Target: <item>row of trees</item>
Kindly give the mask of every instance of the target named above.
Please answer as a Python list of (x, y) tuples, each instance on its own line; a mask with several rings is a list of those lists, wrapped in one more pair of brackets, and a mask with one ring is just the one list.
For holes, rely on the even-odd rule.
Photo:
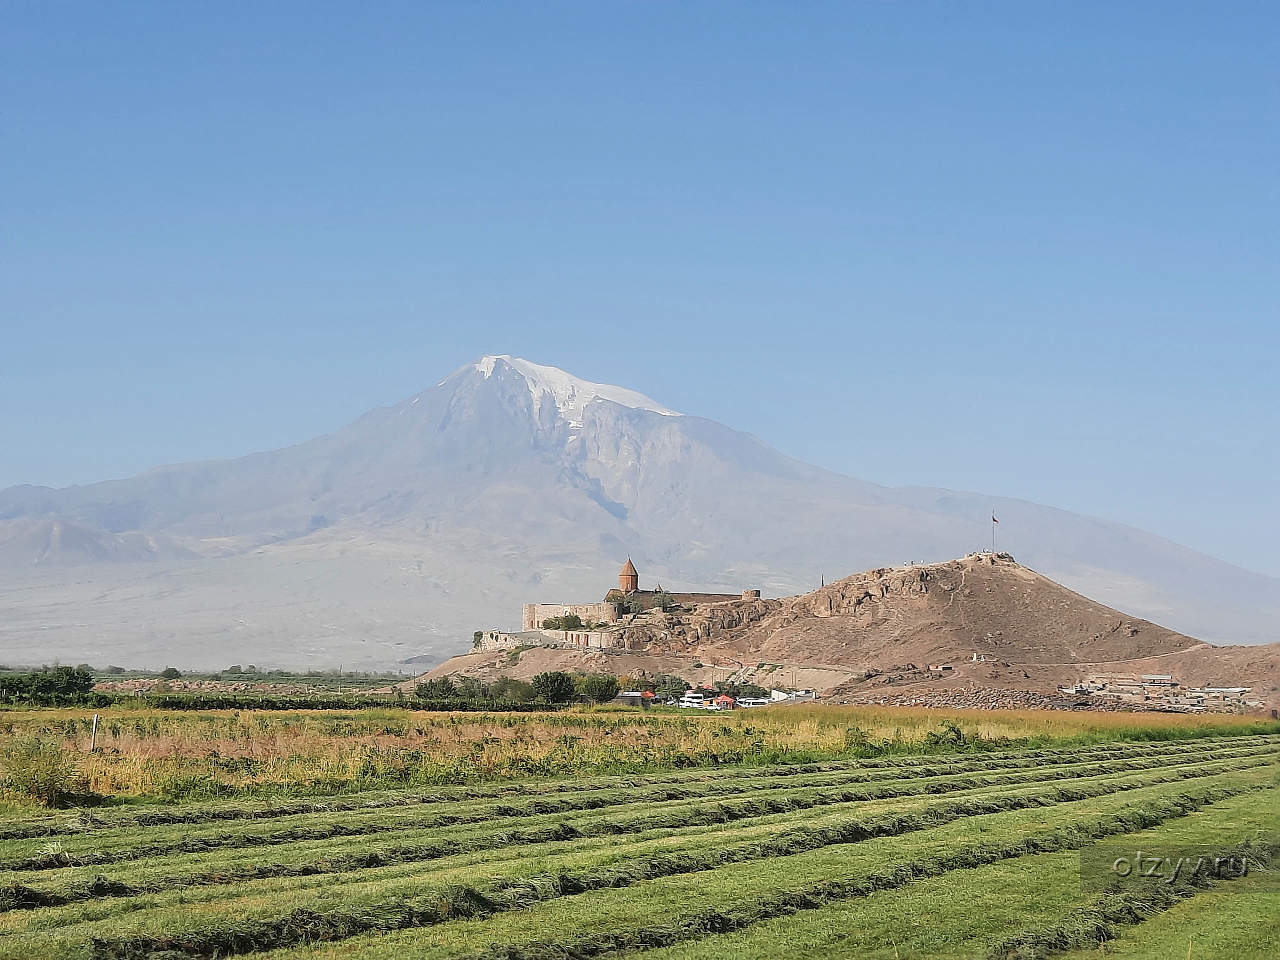
[(38, 704), (52, 704), (75, 703), (81, 701), (91, 693), (95, 682), (94, 673), (86, 666), (57, 666), (52, 668), (30, 673), (0, 675), (0, 700), (7, 702), (26, 702)]
[(505, 702), (521, 704), (539, 702), (551, 705), (562, 705), (585, 700), (594, 703), (602, 703), (614, 699), (621, 689), (618, 678), (608, 675), (572, 675), (558, 670), (537, 675), (529, 682), (507, 677), (488, 683), (469, 677), (458, 678), (440, 677), (418, 684), (415, 692), (418, 699), (436, 701), (453, 701), (470, 703)]
[[(502, 701), (519, 704), (534, 703), (561, 705), (579, 702), (604, 703), (613, 699), (623, 690), (651, 691), (657, 700), (678, 700), (692, 685), (680, 676), (664, 674), (649, 678), (617, 677), (606, 674), (576, 675), (558, 671), (537, 674), (530, 683), (505, 676), (489, 684), (474, 678), (437, 678), (417, 684), (416, 695), (419, 699), (440, 702), (449, 701), (481, 704)], [(711, 684), (711, 693), (726, 694), (737, 699), (745, 697), (768, 698), (769, 691), (755, 684), (731, 683)]]

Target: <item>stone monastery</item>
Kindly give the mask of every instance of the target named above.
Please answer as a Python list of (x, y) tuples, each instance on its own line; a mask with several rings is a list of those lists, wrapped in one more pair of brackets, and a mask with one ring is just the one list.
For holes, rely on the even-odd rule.
[(536, 630), (547, 619), (576, 615), (586, 624), (615, 623), (628, 613), (642, 612), (663, 605), (689, 606), (731, 600), (760, 598), (759, 590), (748, 590), (738, 594), (700, 593), (677, 593), (664, 591), (660, 584), (653, 590), (639, 590), (639, 575), (632, 561), (629, 557), (619, 572), (617, 588), (609, 590), (601, 602), (586, 604), (531, 603), (523, 605), (522, 630)]
[[(476, 635), (474, 648), (478, 650), (506, 648), (521, 645), (560, 645), (584, 647), (611, 647), (619, 645), (611, 629), (629, 617), (655, 609), (688, 608), (701, 604), (760, 599), (760, 590), (745, 590), (737, 594), (719, 593), (669, 592), (659, 584), (652, 590), (640, 590), (638, 571), (629, 557), (619, 572), (617, 587), (609, 590), (600, 602), (580, 604), (552, 603), (528, 603), (523, 605), (521, 633), (487, 631)], [(565, 629), (561, 626), (563, 619), (576, 616), (581, 622), (581, 628)], [(556, 629), (544, 626), (548, 621), (558, 621)]]

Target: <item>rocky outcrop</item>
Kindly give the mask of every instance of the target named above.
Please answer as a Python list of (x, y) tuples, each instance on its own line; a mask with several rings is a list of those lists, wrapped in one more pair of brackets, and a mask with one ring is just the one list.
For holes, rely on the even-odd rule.
[(668, 652), (690, 650), (702, 643), (728, 641), (752, 625), (760, 623), (781, 608), (781, 600), (743, 599), (699, 605), (692, 608), (666, 612), (654, 610), (625, 619), (615, 630), (620, 639), (619, 645), (626, 649)]

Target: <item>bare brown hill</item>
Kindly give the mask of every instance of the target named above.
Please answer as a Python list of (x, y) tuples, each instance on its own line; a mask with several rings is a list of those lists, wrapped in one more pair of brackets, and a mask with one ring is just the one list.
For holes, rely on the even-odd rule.
[(1104, 662), (1170, 654), (1202, 646), (1201, 642), (1145, 620), (1127, 616), (1073, 592), (1002, 555), (974, 555), (946, 563), (878, 569), (850, 576), (813, 592), (778, 602), (778, 607), (730, 642), (743, 653), (791, 660), (800, 655), (809, 660), (855, 667), (893, 660), (950, 662), (981, 654), (1025, 664), (1069, 664)]
[(778, 600), (735, 600), (698, 606), (686, 611), (637, 615), (619, 627), (619, 650), (582, 652), (567, 650), (527, 659), (525, 670), (504, 661), (506, 654), (457, 657), (433, 671), (433, 675), (464, 672), (489, 677), (501, 672), (519, 676), (554, 659), (561, 670), (581, 661), (581, 668), (622, 673), (676, 672), (692, 680), (730, 677), (763, 685), (811, 686), (838, 698), (892, 701), (958, 691), (1025, 691), (1043, 695), (1090, 675), (1115, 672), (1175, 674), (1184, 683), (1254, 686), (1256, 698), (1273, 706), (1278, 699), (1280, 645), (1218, 648), (1143, 619), (1131, 617), (1074, 592), (1003, 555), (977, 554), (944, 563), (875, 569), (847, 577), (807, 594)]

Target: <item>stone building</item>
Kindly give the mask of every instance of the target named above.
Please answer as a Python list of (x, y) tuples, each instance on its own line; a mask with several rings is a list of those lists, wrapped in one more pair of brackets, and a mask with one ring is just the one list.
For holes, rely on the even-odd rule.
[(624, 595), (637, 592), (639, 583), (638, 578), (638, 573), (629, 556), (619, 574), (619, 589)]
[(628, 612), (649, 610), (666, 603), (685, 606), (744, 599), (759, 599), (759, 590), (745, 590), (738, 594), (720, 593), (685, 593), (664, 591), (659, 583), (654, 590), (640, 590), (638, 571), (629, 556), (618, 574), (618, 587), (609, 591), (601, 602), (584, 604), (542, 603), (524, 604), (522, 610), (522, 631), (538, 630), (545, 620), (572, 615), (578, 616), (585, 626), (616, 623)]

